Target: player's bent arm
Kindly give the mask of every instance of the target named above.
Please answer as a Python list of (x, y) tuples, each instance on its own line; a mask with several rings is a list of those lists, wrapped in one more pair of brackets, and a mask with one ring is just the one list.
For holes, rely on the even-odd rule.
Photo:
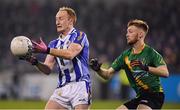
[(52, 48), (50, 49), (50, 53), (48, 53), (54, 56), (61, 57), (62, 58), (71, 60), (81, 52), (82, 48), (83, 47), (79, 44), (75, 43), (71, 43), (69, 47), (67, 48), (69, 49), (56, 49)]
[(109, 69), (105, 69), (101, 67), (99, 71), (98, 72), (97, 71), (98, 75), (107, 80), (111, 78), (115, 72), (115, 71), (111, 66)]
[(54, 56), (50, 55), (47, 55), (44, 63), (40, 62), (38, 62), (38, 64), (36, 66), (40, 71), (47, 75), (49, 75), (51, 73), (51, 69), (52, 70), (55, 63), (55, 61)]
[(161, 77), (168, 77), (169, 76), (169, 72), (166, 65), (161, 65), (163, 66), (153, 67), (149, 67), (149, 72), (153, 74), (157, 75)]

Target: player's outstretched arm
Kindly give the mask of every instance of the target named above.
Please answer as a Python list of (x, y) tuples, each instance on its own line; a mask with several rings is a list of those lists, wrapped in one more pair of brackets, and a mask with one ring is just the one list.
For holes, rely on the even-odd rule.
[(33, 45), (33, 53), (40, 53), (49, 54), (54, 56), (59, 57), (66, 59), (71, 60), (79, 54), (83, 48), (80, 44), (76, 43), (71, 43), (67, 49), (59, 49), (51, 48), (47, 47), (43, 40), (42, 39), (41, 37), (38, 42), (31, 40)]
[(35, 65), (38, 69), (39, 70), (45, 74), (48, 75), (51, 73), (51, 69), (45, 64), (41, 62), (39, 62)]
[(34, 66), (36, 66), (39, 70), (45, 74), (49, 75), (50, 74), (54, 64), (53, 57), (51, 59), (51, 56), (47, 57), (49, 56), (46, 57), (45, 63), (43, 63), (39, 61), (38, 60), (37, 58), (31, 55), (26, 55), (24, 56), (20, 56), (19, 59), (22, 60), (26, 61), (33, 65)]
[(107, 80), (111, 78), (113, 76), (114, 72), (115, 72), (113, 68), (111, 66), (109, 69), (105, 69), (101, 67), (99, 71), (97, 71), (98, 75), (99, 75), (103, 78)]
[(40, 62), (38, 62), (35, 66), (42, 72), (47, 75), (49, 75), (50, 74), (52, 69), (53, 69), (55, 62), (54, 56), (48, 55), (47, 55), (44, 63)]
[(157, 75), (161, 77), (168, 77), (169, 76), (169, 72), (166, 65), (161, 65), (163, 66), (155, 67), (150, 67), (149, 65), (149, 72), (153, 74)]
[(105, 69), (101, 67), (102, 63), (99, 63), (98, 59), (96, 58), (90, 60), (90, 64), (89, 64), (92, 69), (98, 73), (98, 75), (107, 80), (111, 78), (114, 73), (115, 72), (113, 68), (111, 66), (109, 69)]
[(71, 60), (79, 54), (83, 48), (80, 44), (75, 43), (71, 43), (69, 47), (67, 48), (69, 49), (57, 49), (51, 48), (49, 54), (53, 55), (54, 56), (61, 57), (65, 59)]
[(146, 65), (144, 65), (141, 61), (137, 60), (132, 60), (130, 64), (132, 67), (137, 66), (139, 66), (142, 70), (147, 71), (150, 73), (155, 74), (153, 75), (157, 75), (161, 77), (168, 77), (169, 75), (169, 73), (166, 65), (162, 65), (157, 67), (153, 67)]

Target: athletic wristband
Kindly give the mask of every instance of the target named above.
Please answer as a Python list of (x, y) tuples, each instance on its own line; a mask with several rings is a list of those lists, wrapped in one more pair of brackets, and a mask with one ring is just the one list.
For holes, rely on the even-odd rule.
[(144, 67), (144, 70), (148, 72), (149, 70), (149, 68), (146, 64)]
[(49, 54), (50, 52), (50, 48), (48, 46), (46, 53)]
[(32, 59), (34, 60), (31, 62), (32, 65), (36, 65), (40, 62), (36, 59)]

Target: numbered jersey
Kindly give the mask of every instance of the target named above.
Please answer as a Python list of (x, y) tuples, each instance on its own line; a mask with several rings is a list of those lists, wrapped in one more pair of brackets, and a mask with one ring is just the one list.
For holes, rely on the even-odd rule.
[(69, 45), (72, 43), (76, 43), (82, 46), (83, 48), (79, 54), (71, 60), (64, 59), (60, 57), (56, 57), (56, 61), (59, 73), (59, 77), (58, 86), (61, 87), (70, 82), (74, 82), (85, 81), (89, 83), (90, 81), (90, 74), (88, 69), (89, 53), (89, 43), (86, 34), (83, 32), (81, 32), (73, 28), (67, 36), (63, 38), (63, 39), (59, 37), (59, 38), (54, 40), (49, 43), (49, 47), (51, 48), (62, 49), (68, 49)]

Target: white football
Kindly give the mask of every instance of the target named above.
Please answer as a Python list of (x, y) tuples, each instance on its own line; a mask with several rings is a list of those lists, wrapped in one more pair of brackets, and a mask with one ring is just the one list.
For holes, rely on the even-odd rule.
[(16, 56), (23, 56), (29, 54), (31, 54), (32, 47), (32, 43), (30, 39), (28, 37), (24, 36), (17, 36), (13, 38), (11, 42), (10, 47), (12, 54)]

